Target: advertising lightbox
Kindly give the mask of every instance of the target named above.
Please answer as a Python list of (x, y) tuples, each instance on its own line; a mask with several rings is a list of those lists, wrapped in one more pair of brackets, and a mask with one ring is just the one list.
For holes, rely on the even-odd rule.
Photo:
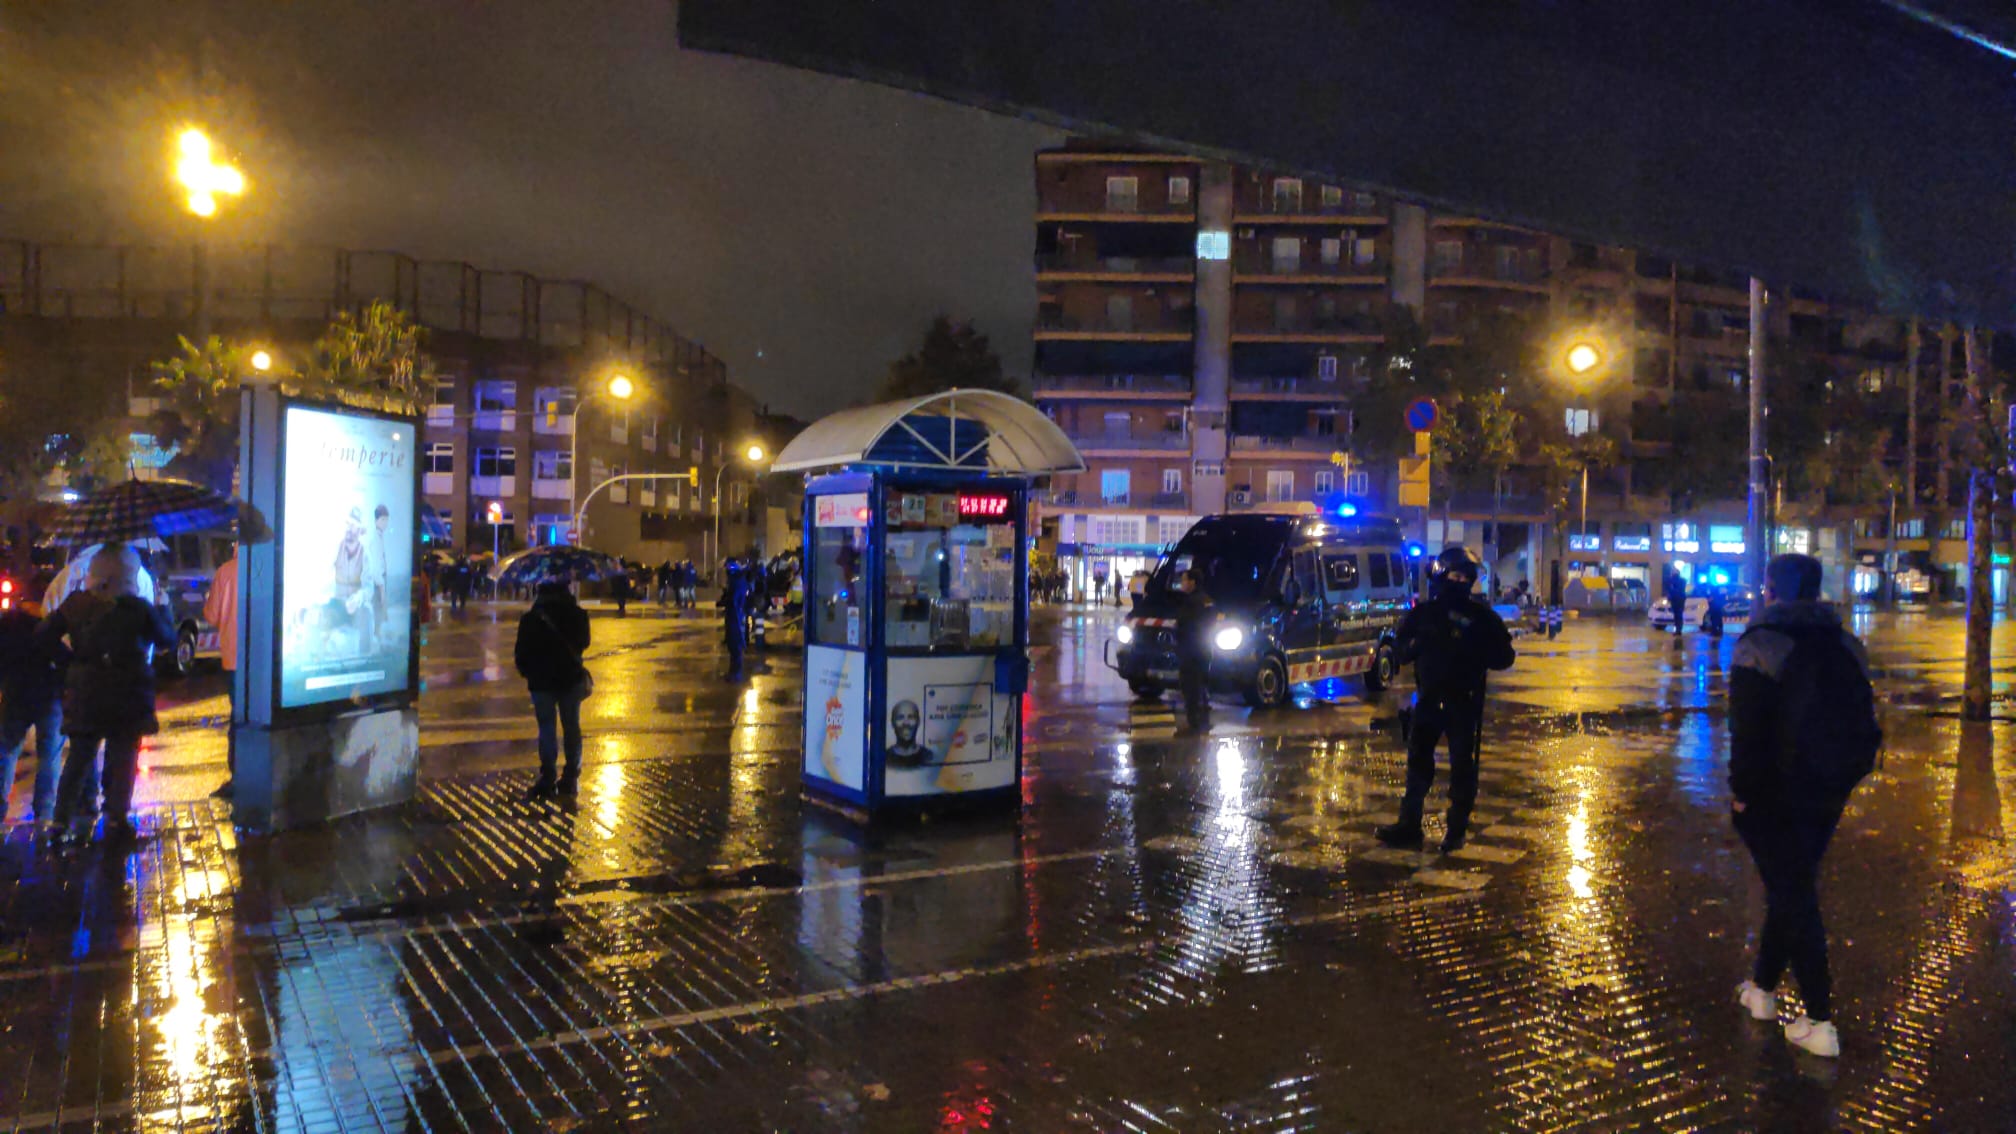
[(416, 428), (412, 421), (357, 410), (295, 403), (285, 406), (283, 422), (282, 505), (277, 531), (280, 565), (278, 707), (283, 711), (332, 704), (383, 704), (413, 695), (416, 677), (412, 584), (417, 521)]

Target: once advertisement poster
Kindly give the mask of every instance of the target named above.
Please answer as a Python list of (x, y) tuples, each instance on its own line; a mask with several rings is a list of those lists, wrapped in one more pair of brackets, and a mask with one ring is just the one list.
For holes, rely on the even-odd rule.
[(1014, 775), (1014, 732), (1018, 697), (994, 692), (994, 658), (990, 656), (888, 659), (888, 712), (884, 728), (885, 793), (892, 796), (952, 793), (1008, 786)]
[(805, 706), (805, 773), (857, 790), (865, 784), (865, 653), (817, 645), (807, 648)]
[(282, 563), (280, 645), (281, 708), (295, 708), (408, 690), (415, 511), (415, 430), (409, 423), (315, 407), (288, 406), (284, 421), (284, 496), (279, 536)]

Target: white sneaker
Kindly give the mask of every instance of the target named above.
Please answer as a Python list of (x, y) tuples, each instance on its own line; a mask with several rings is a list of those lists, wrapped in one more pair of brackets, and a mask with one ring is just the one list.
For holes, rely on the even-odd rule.
[(1785, 1026), (1785, 1036), (1787, 1041), (1813, 1055), (1828, 1058), (1838, 1057), (1840, 1050), (1838, 1032), (1834, 1024), (1828, 1021), (1815, 1022), (1803, 1015)]
[(1775, 1021), (1777, 1017), (1777, 1005), (1774, 993), (1762, 988), (1751, 981), (1746, 980), (1738, 986), (1739, 1001), (1755, 1021)]

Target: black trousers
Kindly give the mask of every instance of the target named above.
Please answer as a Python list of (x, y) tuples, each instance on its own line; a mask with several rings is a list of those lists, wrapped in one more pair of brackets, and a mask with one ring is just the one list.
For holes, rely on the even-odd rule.
[(1448, 827), (1453, 832), (1465, 832), (1478, 790), (1477, 750), (1481, 712), (1481, 694), (1469, 692), (1437, 695), (1418, 693), (1408, 734), (1408, 760), (1405, 792), (1399, 813), (1402, 824), (1420, 825), (1426, 796), (1435, 778), (1435, 748), (1446, 734), (1448, 741), (1450, 772)]
[(1753, 981), (1766, 990), (1775, 989), (1789, 964), (1796, 980), (1809, 1018), (1820, 1021), (1831, 1018), (1831, 983), (1825, 931), (1817, 889), (1819, 868), (1841, 816), (1840, 810), (1808, 811), (1751, 808), (1732, 815), (1736, 830), (1750, 853), (1765, 888), (1766, 911), (1753, 973)]
[(1208, 665), (1203, 662), (1181, 661), (1179, 665), (1179, 686), (1187, 724), (1194, 729), (1201, 729), (1208, 726), (1210, 712), (1208, 698)]

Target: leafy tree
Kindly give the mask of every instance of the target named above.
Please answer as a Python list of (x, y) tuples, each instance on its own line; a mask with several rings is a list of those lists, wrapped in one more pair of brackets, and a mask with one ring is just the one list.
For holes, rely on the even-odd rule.
[(359, 314), (340, 312), (312, 349), (309, 365), (288, 383), (304, 395), (326, 397), (352, 405), (404, 414), (420, 413), (431, 393), (437, 369), (424, 349), (426, 332), (397, 307), (383, 301), (374, 301)]
[(78, 488), (96, 488), (98, 480), (120, 480), (126, 463), (123, 411), (125, 388), (123, 375), (112, 369), (95, 367), (87, 359), (54, 357), (31, 350), (0, 349), (0, 502), (7, 504), (7, 524), (19, 524), (51, 473), (67, 469)]
[(1001, 361), (985, 334), (977, 330), (970, 321), (955, 323), (942, 313), (933, 319), (917, 347), (893, 363), (878, 395), (882, 401), (917, 397), (952, 389), (971, 388), (995, 390), (1020, 396), (1019, 383), (1003, 373)]

